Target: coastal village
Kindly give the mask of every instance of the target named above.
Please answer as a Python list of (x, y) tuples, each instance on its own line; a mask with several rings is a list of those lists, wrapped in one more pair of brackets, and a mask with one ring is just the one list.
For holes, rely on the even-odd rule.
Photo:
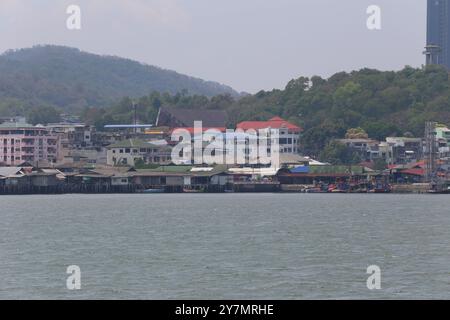
[[(279, 117), (274, 117), (265, 121), (245, 121), (237, 124), (235, 129), (248, 130), (277, 129), (279, 133), (279, 147), (280, 157), (278, 165), (242, 165), (174, 164), (171, 157), (174, 144), (170, 138), (175, 129), (183, 129), (189, 132), (194, 132), (194, 121), (202, 121), (204, 131), (213, 128), (223, 133), (227, 130), (227, 114), (222, 111), (202, 110), (185, 112), (181, 109), (164, 107), (160, 109), (156, 124), (109, 125), (100, 131), (69, 117), (60, 123), (32, 126), (21, 117), (0, 118), (0, 194), (116, 193), (166, 193), (233, 192), (290, 192), (325, 193), (450, 193), (450, 128), (436, 123), (427, 123), (424, 137), (387, 137), (385, 141), (378, 141), (365, 137), (351, 136), (335, 141), (358, 155), (363, 160), (357, 165), (334, 165), (322, 162), (303, 154), (301, 143), (302, 128)], [(386, 167), (377, 168), (376, 163), (382, 161)]]

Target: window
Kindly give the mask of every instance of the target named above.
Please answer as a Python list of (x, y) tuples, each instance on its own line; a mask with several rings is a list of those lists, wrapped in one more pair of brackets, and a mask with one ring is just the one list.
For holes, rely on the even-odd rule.
[(126, 148), (125, 151), (125, 153), (130, 153), (130, 149), (128, 148)]

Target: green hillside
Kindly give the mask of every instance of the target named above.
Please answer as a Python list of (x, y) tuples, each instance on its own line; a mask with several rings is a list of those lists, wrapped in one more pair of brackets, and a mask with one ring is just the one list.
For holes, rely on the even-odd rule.
[(24, 49), (6, 52), (0, 56), (0, 112), (24, 106), (28, 108), (40, 105), (47, 105), (69, 110), (75, 110), (85, 107), (94, 106), (98, 107), (107, 106), (112, 102), (124, 96), (138, 97), (149, 94), (153, 91), (167, 92), (173, 94), (184, 91), (190, 94), (198, 94), (208, 96), (223, 94), (239, 95), (232, 88), (213, 82), (209, 82), (152, 66), (146, 65), (133, 61), (116, 57), (96, 55), (82, 52), (77, 49), (57, 46), (38, 46), (30, 49)]
[[(373, 138), (383, 140), (386, 136), (401, 135), (423, 136), (425, 121), (431, 120), (450, 124), (450, 84), (448, 71), (438, 66), (430, 66), (423, 69), (416, 69), (409, 67), (397, 72), (390, 71), (384, 72), (368, 69), (348, 73), (342, 72), (334, 75), (328, 79), (317, 77), (307, 78), (303, 77), (290, 81), (284, 90), (264, 91), (237, 99), (227, 95), (222, 95), (210, 98), (200, 96), (164, 95), (157, 93), (142, 97), (139, 101), (139, 116), (142, 122), (154, 122), (159, 106), (169, 105), (184, 108), (188, 113), (191, 108), (223, 109), (228, 112), (231, 127), (241, 120), (266, 120), (276, 115), (283, 117), (303, 127), (304, 131), (302, 141), (304, 153), (317, 156), (332, 139), (344, 137), (348, 129), (361, 127)], [(84, 113), (85, 120), (100, 126), (104, 123), (132, 121), (132, 114), (129, 99), (122, 99), (111, 108), (105, 109), (87, 109)]]

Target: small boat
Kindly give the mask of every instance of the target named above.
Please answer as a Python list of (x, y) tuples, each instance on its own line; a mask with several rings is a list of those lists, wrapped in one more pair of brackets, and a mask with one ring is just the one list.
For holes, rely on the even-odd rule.
[(195, 189), (183, 188), (183, 193), (203, 193), (206, 192), (202, 189)]
[(141, 191), (143, 192), (141, 193), (163, 193), (166, 191), (163, 189), (146, 189)]
[(305, 193), (325, 193), (327, 192), (323, 190), (319, 187), (315, 188), (309, 188), (305, 189)]

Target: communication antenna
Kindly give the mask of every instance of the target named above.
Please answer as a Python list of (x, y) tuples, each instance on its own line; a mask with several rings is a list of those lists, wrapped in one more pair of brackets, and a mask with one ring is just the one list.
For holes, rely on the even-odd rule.
[(426, 57), (426, 65), (432, 65), (439, 64), (441, 63), (440, 58), (440, 57), (442, 50), (440, 46), (436, 45), (428, 45), (425, 47), (425, 51), (423, 53)]

